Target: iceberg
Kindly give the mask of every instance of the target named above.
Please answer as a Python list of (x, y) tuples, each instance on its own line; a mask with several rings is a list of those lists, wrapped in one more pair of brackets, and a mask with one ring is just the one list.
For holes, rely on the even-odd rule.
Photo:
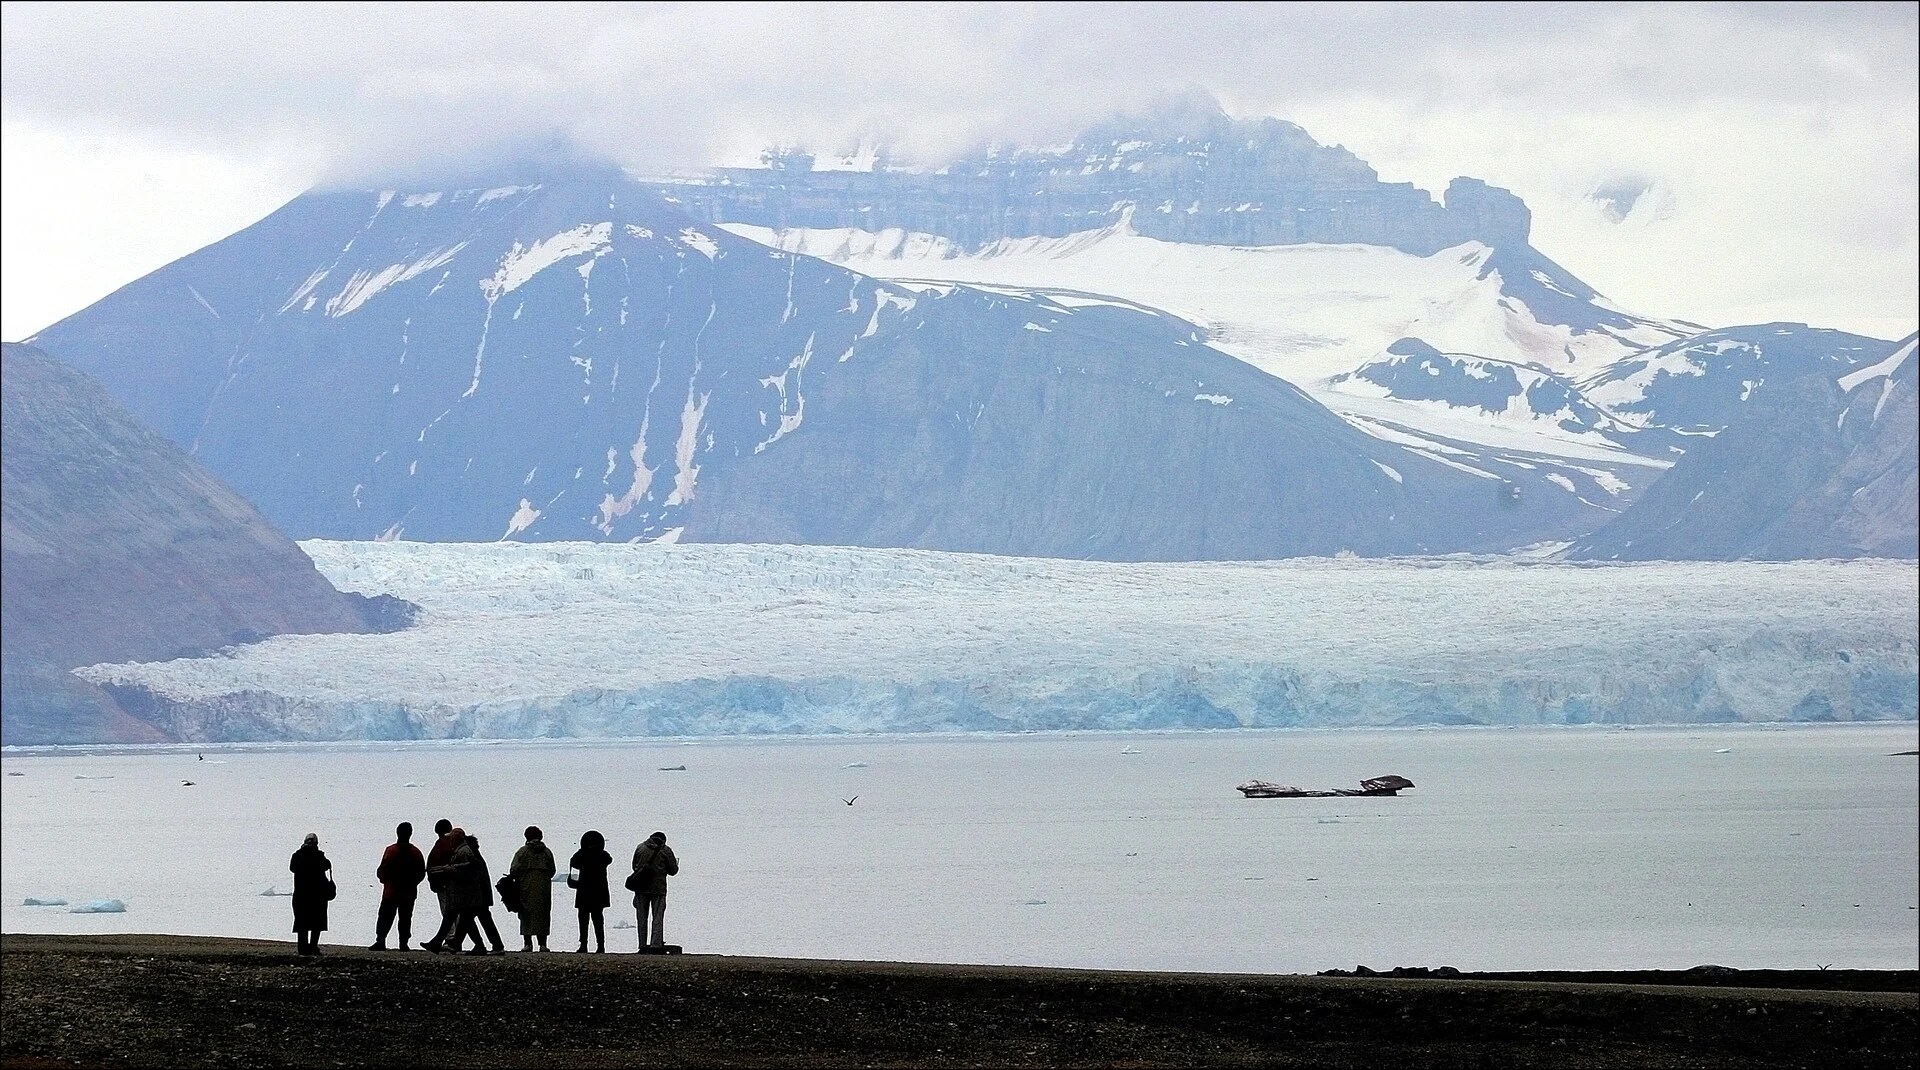
[(68, 906), (68, 900), (61, 898), (44, 898), (28, 897), (23, 900), (23, 905), (29, 907), (41, 907)]
[(70, 907), (69, 913), (85, 914), (125, 913), (126, 905), (121, 899), (108, 899), (96, 899)]

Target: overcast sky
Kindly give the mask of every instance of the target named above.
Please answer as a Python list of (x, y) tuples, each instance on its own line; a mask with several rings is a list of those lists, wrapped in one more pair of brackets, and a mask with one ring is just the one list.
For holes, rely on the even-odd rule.
[(1893, 338), (1916, 327), (1920, 145), (1916, 5), (1884, 5), (983, 6), (857, 5), (294, 5), (263, 7), (4, 5), (0, 81), (0, 336), (22, 338), (148, 271), (245, 226), (318, 180), (390, 184), (556, 133), (647, 171), (750, 160), (769, 143), (801, 143), (822, 151), (867, 137), (929, 164), (986, 142), (1059, 144), (1084, 125), (1170, 92), (1206, 88), (1235, 116), (1279, 116), (1360, 154), (1386, 178), (1437, 191), (1459, 174), (1515, 189), (1535, 211), (1534, 245), (1628, 309), (1720, 325), (1786, 318)]

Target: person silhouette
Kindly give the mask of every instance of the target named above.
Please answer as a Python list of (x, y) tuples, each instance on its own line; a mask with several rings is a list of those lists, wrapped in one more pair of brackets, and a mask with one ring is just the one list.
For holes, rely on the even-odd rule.
[(657, 831), (636, 847), (632, 860), (632, 873), (628, 885), (634, 892), (634, 903), (637, 912), (641, 947), (658, 947), (664, 946), (664, 917), (666, 909), (667, 878), (680, 872), (677, 858), (667, 843), (666, 833)]
[(328, 928), (328, 902), (333, 898), (334, 888), (330, 875), (331, 864), (320, 849), (317, 834), (309, 832), (305, 837), (302, 846), (291, 856), (289, 869), (293, 876), (292, 906), (298, 953), (302, 955), (320, 955), (318, 944), (319, 934)]
[(505, 954), (504, 944), (491, 915), (494, 892), (487, 864), (480, 852), (479, 837), (468, 834), (455, 850), (449, 865), (455, 874), (452, 884), (452, 893), (459, 915), (453, 940), (456, 950), (464, 937), (471, 936), (474, 946), (467, 954), (487, 954), (487, 945), (482, 943), (481, 928), (490, 942), (492, 954)]
[(604, 911), (610, 904), (607, 871), (614, 859), (604, 850), (605, 840), (600, 832), (590, 830), (581, 837), (581, 848), (572, 855), (569, 864), (568, 886), (576, 889), (576, 907), (579, 918), (580, 943), (577, 952), (586, 953), (589, 925), (593, 930), (596, 942), (596, 953), (605, 953), (605, 932)]
[(523, 937), (523, 951), (533, 951), (533, 940), (538, 940), (541, 951), (547, 951), (551, 924), (552, 878), (556, 870), (555, 861), (551, 850), (544, 844), (542, 830), (536, 826), (528, 826), (524, 833), (526, 841), (514, 855), (509, 868), (520, 889), (520, 930)]
[(382, 886), (382, 895), (377, 916), (376, 939), (369, 949), (385, 951), (387, 935), (397, 917), (399, 935), (398, 950), (406, 950), (410, 939), (412, 915), (419, 885), (426, 877), (426, 863), (418, 848), (409, 841), (413, 830), (411, 822), (401, 822), (396, 828), (396, 842), (386, 848), (375, 874)]
[[(436, 895), (441, 913), (441, 921), (435, 935), (422, 945), (422, 950), (439, 953), (448, 939), (456, 937), (458, 913), (454, 907), (450, 890), (452, 874), (449, 864), (454, 850), (464, 838), (464, 833), (453, 826), (449, 819), (442, 818), (435, 823), (436, 841), (427, 854), (426, 861), (428, 886)], [(457, 938), (453, 950), (458, 951)]]

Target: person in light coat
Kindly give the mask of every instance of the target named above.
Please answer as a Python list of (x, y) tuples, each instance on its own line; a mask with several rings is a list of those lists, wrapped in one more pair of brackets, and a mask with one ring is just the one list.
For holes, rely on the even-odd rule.
[(520, 902), (520, 930), (523, 937), (523, 951), (532, 951), (534, 939), (538, 940), (540, 951), (547, 952), (551, 925), (552, 879), (556, 872), (556, 863), (551, 850), (544, 844), (541, 828), (529, 825), (524, 832), (526, 841), (515, 854), (510, 865), (510, 872), (519, 886)]
[(666, 842), (666, 833), (657, 831), (636, 847), (632, 860), (634, 901), (638, 916), (639, 934), (643, 946), (660, 947), (664, 945), (664, 916), (666, 911), (667, 879), (680, 871), (677, 858)]

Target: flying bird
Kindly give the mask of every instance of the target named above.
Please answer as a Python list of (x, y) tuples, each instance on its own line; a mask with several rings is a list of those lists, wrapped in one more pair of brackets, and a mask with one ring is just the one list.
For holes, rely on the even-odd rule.
[(856, 795), (851, 798), (845, 798), (841, 799), (842, 802), (851, 807), (860, 796)]

